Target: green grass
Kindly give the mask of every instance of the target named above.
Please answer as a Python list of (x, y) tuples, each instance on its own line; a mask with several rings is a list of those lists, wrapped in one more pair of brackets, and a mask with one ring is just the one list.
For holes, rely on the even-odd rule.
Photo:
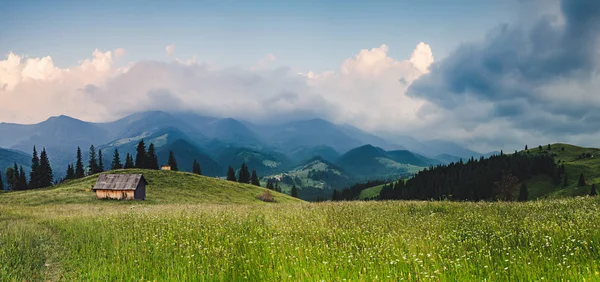
[[(266, 190), (262, 188), (246, 184), (241, 184), (183, 172), (151, 170), (128, 169), (114, 171), (106, 173), (142, 173), (148, 182), (146, 197), (146, 201), (136, 201), (136, 204), (183, 203), (241, 204), (264, 203), (255, 198)], [(49, 188), (26, 191), (20, 191), (3, 194), (0, 198), (0, 204), (7, 203), (29, 205), (72, 204), (90, 203), (95, 204), (105, 204), (126, 203), (125, 201), (97, 200), (91, 188), (96, 181), (98, 176), (94, 175), (82, 179), (71, 181)], [(273, 192), (277, 204), (301, 201), (287, 195)]]
[(381, 190), (385, 184), (381, 184), (383, 185), (380, 185), (372, 187), (362, 190), (360, 194), (359, 195), (359, 200), (367, 200), (374, 199), (378, 198)]
[(119, 205), (72, 204), (28, 206), (0, 203), (0, 280), (7, 281), (240, 281), (377, 281), (600, 281), (600, 198), (586, 197), (535, 201), (524, 203), (390, 202), (305, 203), (270, 205), (162, 204), (140, 205), (136, 202)]

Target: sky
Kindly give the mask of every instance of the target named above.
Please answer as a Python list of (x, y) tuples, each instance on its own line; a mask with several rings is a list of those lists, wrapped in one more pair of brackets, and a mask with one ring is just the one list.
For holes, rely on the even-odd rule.
[(0, 10), (0, 61), (0, 122), (35, 123), (54, 115), (63, 114), (90, 121), (108, 121), (142, 110), (192, 111), (215, 116), (238, 118), (260, 123), (320, 117), (339, 123), (348, 123), (383, 136), (408, 135), (421, 139), (448, 139), (480, 151), (513, 150), (528, 144), (542, 144), (560, 141), (592, 146), (600, 136), (596, 131), (600, 118), (597, 74), (600, 1), (518, 0), (488, 1), (472, 0), (372, 1), (264, 1), (207, 0), (203, 1), (5, 1)]

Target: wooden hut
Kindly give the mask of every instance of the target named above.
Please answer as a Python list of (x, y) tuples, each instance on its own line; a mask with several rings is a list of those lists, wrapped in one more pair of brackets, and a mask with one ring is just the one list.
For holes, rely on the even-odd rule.
[(142, 174), (101, 174), (93, 188), (96, 193), (96, 197), (99, 199), (140, 200), (144, 200), (146, 195), (146, 188), (147, 182)]

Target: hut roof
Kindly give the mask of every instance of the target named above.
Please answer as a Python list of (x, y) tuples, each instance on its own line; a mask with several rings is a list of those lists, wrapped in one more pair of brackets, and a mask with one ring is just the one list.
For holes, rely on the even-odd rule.
[(140, 181), (143, 181), (145, 185), (147, 182), (142, 174), (101, 174), (93, 188), (93, 190), (135, 190), (137, 187)]

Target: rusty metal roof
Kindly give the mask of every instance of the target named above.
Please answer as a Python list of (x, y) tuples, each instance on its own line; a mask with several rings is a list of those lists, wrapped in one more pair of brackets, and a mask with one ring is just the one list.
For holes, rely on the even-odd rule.
[(101, 174), (93, 188), (93, 190), (135, 190), (141, 180), (146, 184), (148, 184), (142, 174)]

